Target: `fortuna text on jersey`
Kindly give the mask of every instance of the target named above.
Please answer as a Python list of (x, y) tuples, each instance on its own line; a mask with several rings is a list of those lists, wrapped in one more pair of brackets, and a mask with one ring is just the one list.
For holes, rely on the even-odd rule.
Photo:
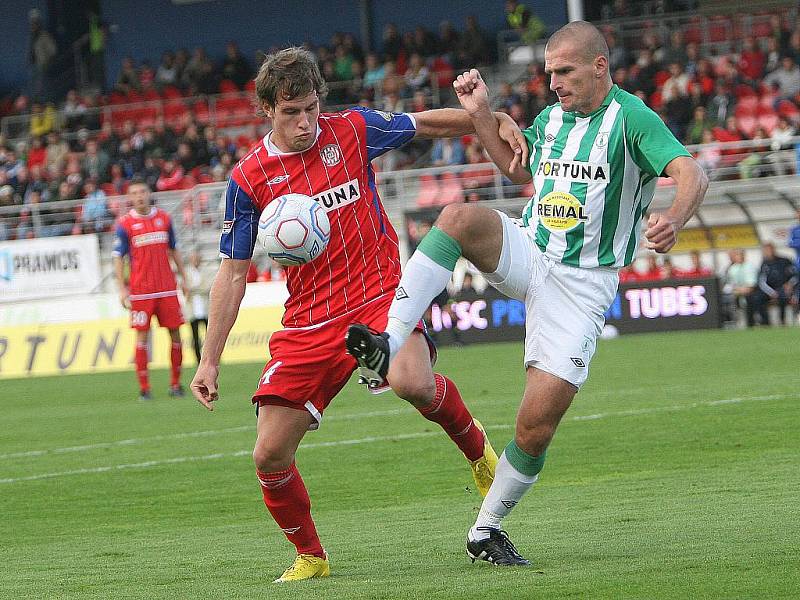
[(346, 183), (324, 191), (313, 196), (313, 199), (323, 207), (326, 212), (332, 211), (353, 203), (361, 198), (359, 180), (353, 179)]

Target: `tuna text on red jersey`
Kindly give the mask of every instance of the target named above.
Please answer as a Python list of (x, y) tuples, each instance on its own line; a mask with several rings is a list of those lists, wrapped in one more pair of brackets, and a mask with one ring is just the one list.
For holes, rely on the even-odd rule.
[(113, 254), (120, 257), (128, 255), (130, 260), (130, 296), (132, 300), (143, 299), (176, 295), (176, 280), (169, 259), (169, 250), (176, 247), (175, 236), (170, 217), (165, 211), (153, 207), (148, 215), (141, 215), (133, 210), (119, 219), (117, 226)]
[(410, 141), (416, 133), (415, 122), (410, 114), (393, 114), (361, 108), (354, 108), (340, 113), (320, 114), (315, 143), (303, 152), (285, 153), (276, 148), (267, 135), (233, 170), (226, 193), (226, 209), (220, 246), (222, 257), (248, 259), (252, 257), (256, 239), (259, 215), (268, 203), (284, 194), (299, 193), (313, 197), (326, 211), (331, 223), (331, 239), (324, 253), (310, 264), (287, 268), (287, 283), (290, 294), (283, 320), (285, 327), (304, 327), (324, 322), (361, 306), (365, 303), (395, 289), (399, 281), (400, 266), (397, 234), (389, 222), (378, 195), (371, 160)]

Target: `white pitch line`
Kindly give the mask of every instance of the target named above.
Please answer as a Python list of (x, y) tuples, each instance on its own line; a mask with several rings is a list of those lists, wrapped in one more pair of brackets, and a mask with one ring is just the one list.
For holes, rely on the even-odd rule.
[[(228, 458), (235, 458), (251, 454), (252, 450), (242, 450), (230, 453), (219, 453), (197, 456), (178, 457), (167, 459), (72, 470), (21, 477), (0, 479), (0, 484), (8, 484), (54, 478), (73, 475), (100, 473), (121, 470), (153, 467), (172, 464)], [(764, 401), (797, 398), (799, 395), (776, 394), (763, 396), (737, 397), (726, 399), (671, 406), (573, 416), (569, 420), (579, 422), (614, 417), (634, 416), (669, 411), (678, 411), (702, 407), (726, 405), (754, 401)], [(386, 436), (376, 436), (357, 439), (310, 443), (300, 445), (301, 449), (308, 449), (355, 445), (379, 442), (408, 440), (441, 435), (440, 431), (433, 431)], [(513, 425), (490, 425), (486, 429), (492, 430), (511, 429)]]

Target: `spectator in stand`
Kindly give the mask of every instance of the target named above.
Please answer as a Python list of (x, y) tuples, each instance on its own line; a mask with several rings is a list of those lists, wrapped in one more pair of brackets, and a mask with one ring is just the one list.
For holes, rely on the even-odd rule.
[(656, 89), (655, 78), (659, 68), (654, 59), (652, 50), (645, 48), (639, 52), (636, 62), (636, 72), (634, 76), (637, 82), (638, 88), (643, 91), (646, 96), (650, 97)]
[(90, 178), (84, 185), (84, 200), (80, 216), (80, 220), (77, 224), (79, 232), (84, 233), (100, 233), (107, 230), (113, 222), (113, 220), (108, 209), (107, 198), (105, 193), (102, 189), (98, 189), (96, 180)]
[(81, 167), (84, 177), (98, 181), (102, 183), (108, 180), (108, 171), (110, 163), (110, 158), (104, 151), (98, 148), (98, 143), (96, 139), (89, 139), (86, 143), (86, 150), (81, 162)]
[(338, 80), (341, 81), (347, 81), (351, 80), (353, 76), (352, 71), (352, 64), (354, 60), (353, 56), (349, 54), (346, 48), (342, 45), (336, 45), (334, 48), (334, 71)]
[(762, 326), (769, 324), (769, 319), (767, 309), (769, 303), (773, 302), (777, 303), (779, 310), (779, 320), (782, 325), (786, 325), (785, 310), (787, 305), (793, 294), (794, 287), (797, 283), (798, 277), (797, 271), (792, 261), (787, 258), (776, 255), (774, 244), (767, 243), (762, 246), (763, 260), (759, 273), (757, 288), (753, 294), (753, 303), (755, 312), (760, 316)]
[(676, 272), (677, 276), (684, 279), (696, 279), (713, 277), (714, 273), (713, 269), (706, 267), (702, 265), (701, 257), (699, 251), (694, 250), (690, 252), (691, 267), (688, 269), (682, 269)]
[[(700, 67), (701, 58), (698, 44), (694, 42), (691, 42), (686, 45), (686, 60), (684, 64), (684, 68), (686, 72), (691, 78), (695, 77)], [(711, 92), (710, 88), (707, 93)]]
[(428, 59), (432, 57), (436, 54), (438, 47), (438, 41), (435, 35), (428, 31), (425, 27), (418, 25), (414, 30), (414, 52), (420, 54), (423, 59)]
[(507, 82), (503, 82), (500, 86), (500, 90), (492, 103), (493, 109), (505, 112), (508, 112), (513, 104), (522, 102), (520, 96), (514, 91), (511, 83)]
[(195, 154), (190, 143), (184, 140), (179, 143), (177, 152), (176, 159), (184, 173), (190, 173), (198, 164)]
[(132, 57), (127, 57), (123, 59), (120, 72), (115, 85), (115, 89), (121, 93), (126, 94), (132, 91), (139, 91), (141, 88), (138, 74), (133, 61)]
[(62, 168), (66, 160), (69, 150), (68, 144), (64, 141), (60, 134), (56, 132), (50, 132), (47, 136), (47, 141), (45, 165), (45, 169), (49, 172), (53, 169)]
[(765, 72), (770, 73), (776, 70), (780, 67), (781, 57), (782, 57), (778, 41), (774, 38), (768, 38), (767, 43)]
[(789, 151), (795, 146), (790, 142), (795, 135), (796, 131), (794, 127), (786, 117), (780, 117), (777, 125), (772, 133), (770, 147), (771, 152), (766, 156), (767, 161), (771, 164), (775, 175), (784, 175), (791, 172), (791, 166), (794, 160), (793, 153)]
[(780, 15), (776, 14), (770, 15), (770, 26), (772, 30), (770, 38), (775, 40), (776, 43), (781, 52), (785, 52), (788, 47), (791, 33), (788, 27), (788, 23), (783, 20)]
[(785, 49), (785, 54), (791, 56), (794, 60), (795, 64), (796, 63), (800, 62), (800, 30), (795, 30), (791, 35), (789, 40), (789, 44), (786, 50)]
[(445, 20), (440, 22), (439, 27), (439, 33), (437, 53), (446, 59), (451, 64), (455, 61), (456, 52), (460, 44), (460, 35), (450, 21)]
[(12, 186), (8, 184), (0, 185), (0, 207), (11, 206), (15, 205), (14, 198), (14, 190)]
[(27, 164), (30, 169), (36, 166), (42, 167), (45, 164), (47, 155), (47, 150), (44, 145), (42, 137), (38, 136), (32, 139), (31, 146), (27, 159)]
[[(116, 163), (122, 170), (123, 174), (126, 179), (131, 179), (142, 170), (143, 161), (140, 154), (134, 151), (129, 140), (126, 139), (121, 141), (117, 152)], [(104, 175), (98, 179), (102, 184), (108, 180), (108, 176)]]
[(146, 92), (155, 88), (155, 71), (148, 60), (143, 60), (138, 72), (140, 86), (142, 92)]
[(729, 116), (734, 114), (735, 98), (728, 87), (721, 81), (715, 82), (715, 91), (707, 106), (707, 112), (710, 119), (718, 124), (722, 124), (726, 122)]
[(661, 272), (661, 278), (665, 280), (673, 279), (681, 277), (681, 270), (675, 268), (670, 257), (665, 255), (662, 259)]
[(463, 67), (470, 67), (484, 65), (491, 61), (489, 46), (486, 35), (479, 25), (477, 19), (474, 15), (468, 15), (465, 19), (465, 28), (461, 38), (461, 45), (458, 51), (456, 68)]
[(690, 145), (694, 145), (704, 143), (704, 134), (711, 131), (713, 124), (707, 116), (706, 110), (704, 106), (699, 106), (694, 109), (693, 119), (688, 124), (685, 137), (685, 144)]
[(693, 86), (699, 88), (703, 103), (707, 105), (714, 93), (716, 80), (714, 76), (711, 64), (707, 59), (702, 59), (697, 62), (696, 70), (693, 77)]
[(667, 117), (666, 123), (677, 139), (684, 139), (686, 125), (690, 119), (691, 112), (691, 105), (688, 100), (689, 92), (689, 78), (683, 70), (681, 64), (674, 62), (669, 65), (670, 76), (663, 85), (662, 94), (663, 107)]
[(158, 117), (155, 122), (154, 129), (154, 142), (157, 148), (159, 148), (164, 155), (170, 155), (177, 150), (177, 138), (173, 129), (167, 125), (162, 117)]
[(796, 254), (796, 268), (800, 273), (800, 208), (798, 208), (796, 212), (798, 223), (792, 227), (789, 231), (788, 239), (787, 243), (789, 247), (795, 250)]
[(758, 278), (758, 271), (755, 266), (745, 262), (743, 250), (737, 249), (729, 251), (730, 264), (725, 274), (724, 280), (723, 293), (727, 302), (731, 307), (729, 320), (735, 320), (734, 313), (735, 309), (745, 309), (748, 328), (755, 326), (753, 296)]
[(64, 128), (69, 131), (73, 131), (81, 127), (85, 126), (84, 119), (87, 108), (83, 100), (78, 95), (75, 89), (68, 91), (66, 97), (64, 104), (62, 108)]
[(181, 189), (181, 184), (184, 177), (184, 172), (179, 163), (173, 156), (164, 161), (160, 175), (156, 183), (156, 189), (159, 191), (169, 191)]
[(31, 110), (30, 129), (30, 135), (34, 137), (46, 135), (52, 131), (56, 130), (57, 120), (57, 113), (53, 105), (49, 103), (44, 107), (38, 103), (34, 103)]
[(609, 67), (611, 71), (615, 71), (621, 68), (628, 68), (630, 61), (626, 48), (618, 44), (616, 36), (614, 32), (610, 30), (605, 33), (605, 37), (609, 50)]
[(741, 53), (739, 55), (738, 68), (745, 82), (754, 85), (759, 84), (764, 76), (767, 56), (758, 46), (752, 36), (748, 36), (743, 40)]
[(670, 43), (663, 53), (662, 64), (671, 65), (669, 64), (675, 63), (682, 65), (686, 65), (688, 61), (688, 57), (683, 37), (683, 33), (681, 29), (674, 29), (670, 34)]
[(261, 282), (274, 281), (282, 281), (286, 280), (286, 271), (280, 264), (271, 259), (269, 259), (263, 271), (259, 275), (257, 281)]
[(793, 99), (800, 91), (800, 69), (791, 56), (784, 56), (781, 60), (781, 67), (766, 76), (763, 81), (765, 86), (773, 88), (779, 99)]
[(382, 39), (382, 50), (384, 57), (395, 61), (399, 55), (402, 45), (402, 40), (398, 32), (397, 26), (393, 23), (387, 23), (384, 28)]
[(446, 166), (463, 165), (466, 161), (466, 157), (464, 148), (460, 139), (456, 138), (438, 138), (434, 141), (431, 155), (432, 165), (436, 167)]
[(412, 96), (417, 90), (424, 90), (430, 87), (430, 72), (425, 64), (421, 54), (415, 53), (410, 56), (409, 66), (405, 74), (406, 96)]
[(767, 169), (764, 167), (765, 163), (765, 154), (769, 146), (767, 134), (763, 127), (758, 126), (755, 131), (751, 139), (753, 141), (764, 141), (764, 145), (751, 146), (744, 150), (747, 154), (744, 158), (740, 160), (738, 166), (740, 179), (748, 179), (761, 177), (767, 175)]
[(187, 68), (189, 63), (190, 57), (188, 50), (185, 48), (181, 48), (175, 53), (174, 68), (175, 66), (176, 78), (175, 85), (183, 89), (188, 88), (189, 83), (188, 79)]
[(156, 185), (161, 175), (161, 171), (152, 155), (148, 155), (145, 159), (143, 168), (140, 174), (143, 179), (150, 189), (156, 189)]
[(633, 263), (632, 263), (620, 269), (618, 274), (620, 283), (627, 283), (639, 281), (639, 274), (636, 270)]
[(379, 95), (385, 74), (384, 65), (380, 63), (377, 54), (373, 53), (369, 53), (366, 58), (366, 70), (364, 74), (363, 83), (364, 87), (373, 90), (373, 95)]
[(175, 86), (178, 81), (178, 76), (175, 64), (175, 58), (172, 52), (167, 51), (162, 54), (161, 61), (155, 73), (155, 84), (157, 88), (162, 89), (168, 86)]
[(29, 50), (28, 54), (30, 67), (30, 93), (32, 98), (37, 101), (46, 100), (49, 93), (49, 78), (53, 62), (57, 54), (57, 47), (55, 41), (48, 31), (43, 28), (40, 10), (34, 8), (29, 12), (30, 34)]
[(226, 55), (222, 65), (222, 78), (233, 81), (242, 90), (246, 84), (251, 78), (253, 74), (252, 68), (247, 60), (241, 53), (236, 43), (231, 41), (226, 44)]
[[(724, 128), (720, 127), (714, 128), (713, 133), (716, 140), (720, 142), (728, 142), (741, 141), (744, 137), (738, 127), (738, 122), (735, 116), (731, 115), (726, 118)], [(727, 151), (723, 151), (723, 154), (729, 154), (733, 152), (729, 150)]]
[(506, 22), (510, 28), (517, 32), (523, 42), (530, 45), (541, 39), (545, 33), (546, 29), (542, 20), (526, 6), (520, 3), (516, 0), (506, 0), (505, 7)]
[(710, 179), (716, 179), (716, 171), (721, 161), (721, 152), (715, 143), (715, 139), (711, 130), (705, 129), (702, 134), (702, 147), (697, 156), (697, 161), (704, 170)]

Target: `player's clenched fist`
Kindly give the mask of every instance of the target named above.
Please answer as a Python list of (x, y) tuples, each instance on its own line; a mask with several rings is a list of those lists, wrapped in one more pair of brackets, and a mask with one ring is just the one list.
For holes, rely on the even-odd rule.
[(648, 219), (648, 226), (645, 235), (647, 239), (646, 247), (659, 253), (666, 253), (674, 246), (677, 240), (677, 233), (680, 228), (676, 221), (664, 214), (652, 213)]
[(453, 84), (454, 89), (461, 104), (464, 109), (471, 114), (484, 110), (489, 110), (488, 90), (479, 72), (475, 69), (471, 69), (458, 76)]

